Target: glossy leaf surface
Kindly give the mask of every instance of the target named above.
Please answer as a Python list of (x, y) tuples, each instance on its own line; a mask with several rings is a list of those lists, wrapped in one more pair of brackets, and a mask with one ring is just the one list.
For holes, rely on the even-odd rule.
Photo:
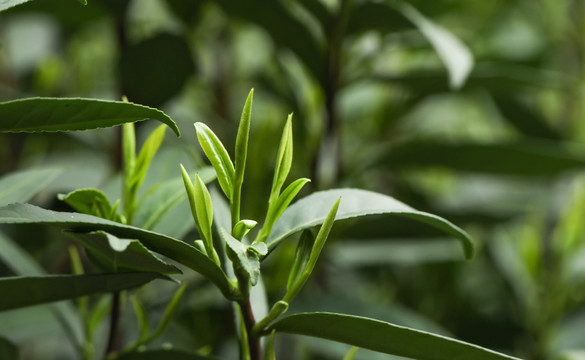
[(318, 337), (340, 342), (371, 350), (394, 355), (421, 360), (511, 360), (516, 358), (492, 351), (478, 346), (442, 336), (363, 317), (332, 313), (300, 313), (285, 317), (275, 322), (267, 331), (275, 330), (281, 332)]
[[(10, 277), (0, 278), (0, 293), (5, 294), (11, 295), (0, 297), (0, 311), (9, 310), (29, 306), (74, 298), (89, 295), (123, 290), (140, 286), (161, 276), (154, 273), (119, 273), (117, 274), (77, 275), (52, 275), (37, 277)], [(28, 289), (24, 293), (22, 289)]]
[(369, 191), (358, 189), (334, 189), (314, 193), (296, 202), (287, 209), (276, 223), (267, 241), (268, 247), (272, 248), (285, 238), (297, 232), (323, 223), (330, 209), (329, 206), (341, 196), (341, 202), (337, 213), (336, 220), (346, 219), (376, 214), (380, 215), (385, 214), (410, 218), (429, 225), (450, 235), (461, 241), (467, 258), (473, 255), (474, 247), (471, 238), (460, 228), (439, 216), (419, 211), (389, 196)]
[(53, 181), (62, 171), (57, 169), (48, 169), (34, 170), (35, 169), (10, 173), (0, 178), (0, 206), (4, 206), (13, 203), (23, 203), (27, 201)]
[(84, 130), (116, 126), (126, 123), (152, 119), (160, 121), (168, 126), (180, 137), (180, 132), (174, 121), (167, 115), (159, 110), (145, 106), (126, 102), (78, 98), (29, 98), (0, 103), (0, 117), (2, 121), (0, 125), (0, 132), (28, 132), (51, 131), (67, 131)]
[(102, 230), (122, 238), (137, 239), (150, 250), (168, 257), (200, 273), (214, 283), (227, 296), (231, 295), (229, 281), (222, 269), (197, 249), (181, 241), (165, 235), (83, 214), (58, 212), (47, 210), (29, 204), (16, 204), (0, 208), (0, 223), (16, 224), (39, 223), (51, 225), (78, 232), (88, 232)]
[(221, 142), (209, 127), (202, 123), (196, 123), (195, 126), (199, 142), (207, 157), (216, 171), (218, 181), (223, 191), (230, 200), (232, 197), (235, 169), (227, 151)]

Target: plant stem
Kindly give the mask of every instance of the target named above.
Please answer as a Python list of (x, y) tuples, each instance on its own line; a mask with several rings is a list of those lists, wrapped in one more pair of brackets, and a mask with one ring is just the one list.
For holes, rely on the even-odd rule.
[(250, 353), (250, 360), (262, 360), (262, 356), (260, 343), (260, 339), (254, 335), (253, 328), (256, 322), (253, 314), (251, 304), (249, 300), (244, 304), (240, 304), (243, 320), (247, 334), (248, 342), (248, 346)]
[(112, 307), (110, 313), (110, 323), (108, 339), (106, 350), (106, 355), (112, 354), (117, 351), (118, 326), (120, 314), (120, 292), (113, 292), (112, 295)]

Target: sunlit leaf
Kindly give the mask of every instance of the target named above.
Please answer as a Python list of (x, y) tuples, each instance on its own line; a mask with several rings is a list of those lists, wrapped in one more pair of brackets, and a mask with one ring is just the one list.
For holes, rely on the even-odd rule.
[(438, 335), (367, 318), (341, 314), (329, 313), (300, 313), (285, 317), (277, 321), (266, 330), (271, 331), (290, 333), (323, 338), (344, 343), (379, 352), (421, 360), (447, 360), (462, 359), (485, 360), (511, 360), (516, 358), (489, 350), (475, 345)]
[(174, 121), (167, 115), (159, 110), (145, 106), (127, 102), (77, 98), (29, 98), (0, 103), (0, 132), (27, 132), (50, 131), (67, 131), (84, 130), (116, 126), (126, 123), (152, 119), (163, 122), (168, 126), (180, 137), (180, 132)]

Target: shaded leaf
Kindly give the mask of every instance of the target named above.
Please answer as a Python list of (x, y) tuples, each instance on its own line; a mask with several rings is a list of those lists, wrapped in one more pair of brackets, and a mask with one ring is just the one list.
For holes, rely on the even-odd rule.
[(161, 125), (154, 130), (148, 137), (141, 149), (136, 161), (130, 181), (132, 185), (138, 188), (142, 185), (151, 162), (163, 141), (166, 129), (167, 128)]
[(93, 258), (97, 258), (100, 264), (105, 265), (107, 270), (116, 272), (122, 270), (152, 272), (163, 274), (179, 274), (182, 272), (174, 266), (163, 261), (157, 257), (152, 253), (137, 240), (121, 239), (103, 231), (88, 233), (66, 233), (69, 237), (78, 242), (91, 252)]
[(159, 349), (155, 350), (149, 350), (137, 352), (133, 352), (122, 354), (116, 357), (116, 360), (158, 360), (163, 359), (186, 360), (219, 360), (221, 359), (212, 356), (208, 356), (202, 355), (192, 352), (186, 350), (174, 349)]
[(0, 178), (0, 206), (4, 206), (13, 203), (23, 203), (28, 201), (36, 194), (42, 190), (56, 178), (62, 171), (57, 169), (45, 169), (37, 170), (33, 169), (10, 173)]
[(235, 274), (237, 275), (243, 272), (253, 285), (257, 283), (260, 273), (260, 264), (258, 255), (256, 251), (248, 251), (248, 246), (239, 241), (232, 236), (222, 227), (220, 230), (220, 236), (226, 244), (226, 252), (230, 260), (233, 262)]
[[(195, 71), (195, 66), (188, 43), (183, 36), (163, 32), (147, 39), (124, 47), (120, 56), (118, 69), (123, 93), (134, 101), (152, 106), (160, 106), (181, 91), (186, 82)], [(156, 54), (161, 56), (152, 56)]]
[(20, 358), (19, 351), (18, 347), (14, 344), (8, 340), (1, 336), (0, 337), (0, 359), (7, 360), (17, 360)]
[(200, 273), (214, 283), (227, 297), (231, 297), (231, 289), (229, 281), (222, 269), (218, 266), (204, 254), (192, 246), (168, 236), (150, 231), (130, 226), (83, 214), (58, 212), (47, 210), (28, 204), (16, 204), (0, 208), (0, 223), (16, 224), (39, 223), (52, 225), (78, 232), (88, 232), (102, 230), (122, 238), (137, 239), (150, 250), (168, 257)]
[(11, 294), (11, 296), (4, 296), (0, 298), (0, 311), (9, 310), (29, 306), (57, 301), (71, 299), (83, 296), (123, 290), (140, 286), (160, 277), (158, 273), (135, 273), (100, 274), (92, 275), (51, 275), (36, 277), (8, 277), (0, 278), (0, 292), (4, 294)]
[(469, 172), (504, 175), (555, 175), (564, 171), (585, 167), (585, 151), (577, 148), (573, 149), (556, 144), (542, 141), (531, 141), (481, 144), (477, 143), (441, 143), (433, 141), (413, 141), (394, 148), (380, 161), (395, 170), (409, 168), (427, 167), (431, 166)]
[(66, 202), (70, 206), (78, 212), (103, 218), (112, 220), (117, 222), (121, 222), (121, 217), (115, 213), (115, 209), (112, 208), (110, 201), (105, 193), (98, 189), (79, 189), (81, 190), (76, 190), (67, 194), (59, 194), (59, 199)]
[(463, 230), (446, 220), (438, 216), (416, 210), (405, 204), (389, 196), (369, 191), (358, 189), (335, 189), (324, 191), (316, 192), (296, 202), (287, 209), (276, 223), (267, 241), (269, 248), (273, 248), (283, 239), (297, 232), (323, 223), (329, 211), (328, 206), (340, 197), (342, 200), (336, 218), (338, 220), (377, 214), (395, 215), (410, 218), (420, 222), (425, 223), (454, 237), (461, 241), (467, 258), (473, 255), (474, 248), (472, 240)]
[(561, 140), (561, 135), (547, 123), (545, 119), (538, 113), (532, 110), (517, 99), (509, 96), (494, 96), (493, 100), (501, 114), (512, 126), (525, 135), (543, 138), (553, 140)]
[(453, 360), (457, 359), (490, 360), (511, 360), (516, 358), (489, 350), (478, 346), (442, 336), (368, 318), (332, 313), (299, 313), (282, 318), (269, 327), (268, 331), (274, 330), (281, 332), (318, 337), (345, 343), (359, 347), (389, 354), (422, 360)]
[(0, 103), (0, 132), (28, 132), (51, 131), (67, 131), (84, 130), (116, 126), (126, 123), (152, 119), (160, 121), (168, 126), (180, 137), (180, 132), (174, 121), (167, 115), (159, 110), (145, 106), (127, 102), (77, 98), (29, 98)]
[(292, 165), (293, 152), (292, 121), (292, 114), (289, 115), (285, 124), (281, 138), (277, 155), (275, 170), (272, 186), (271, 197), (280, 195), (280, 190), (286, 179)]

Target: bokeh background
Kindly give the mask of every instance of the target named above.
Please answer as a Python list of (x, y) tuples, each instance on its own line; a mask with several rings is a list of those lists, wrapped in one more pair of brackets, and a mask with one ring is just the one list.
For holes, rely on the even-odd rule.
[[(184, 136), (176, 138), (169, 132), (148, 176), (145, 191), (159, 181), (179, 177), (179, 161), (194, 168), (204, 165), (192, 123), (205, 121), (232, 150), (241, 109), (250, 88), (255, 89), (251, 139), (243, 198), (243, 218), (257, 218), (265, 212), (280, 133), (288, 113), (294, 113), (294, 162), (291, 178), (310, 177), (312, 191), (336, 187), (356, 187), (385, 193), (416, 208), (443, 216), (469, 232), (479, 244), (476, 258), (466, 262), (457, 244), (405, 219), (388, 217), (340, 223), (322, 255), (317, 272), (290, 310), (328, 310), (363, 315), (447, 335), (527, 359), (542, 360), (585, 359), (585, 175), (585, 0), (406, 1), (374, 0), (90, 0), (86, 7), (73, 0), (37, 0), (0, 12), (0, 101), (34, 96), (83, 97), (119, 100), (124, 94), (133, 102), (160, 108), (177, 122)], [(96, 131), (50, 134), (0, 134), (0, 176), (25, 169), (59, 167), (64, 171), (31, 202), (55, 210), (69, 210), (55, 195), (80, 188), (98, 187), (115, 199), (120, 197), (120, 130), (115, 128)], [(231, 306), (203, 279), (191, 274), (191, 286), (175, 322), (158, 342), (233, 358), (237, 350)], [(0, 314), (0, 334), (20, 345), (23, 359), (70, 359), (76, 356), (59, 323), (46, 306)], [(49, 273), (70, 273), (69, 241), (52, 228), (31, 227), (1, 227), (0, 250), (16, 246)], [(341, 359), (350, 346), (300, 337), (278, 336), (279, 359)], [(284, 244), (263, 263), (264, 282), (271, 302), (281, 297), (296, 243), (291, 240)], [(161, 316), (173, 285), (155, 281), (136, 292), (154, 323)], [(186, 239), (195, 238), (189, 206), (183, 203), (157, 226), (158, 231)], [(104, 347), (108, 306), (107, 298), (95, 298), (95, 339), (96, 355)], [(121, 342), (133, 341), (138, 326), (128, 301), (122, 311)], [(0, 276), (18, 273), (0, 254)], [(398, 359), (359, 350), (355, 359)], [(156, 123), (138, 123), (137, 133), (143, 140)]]

